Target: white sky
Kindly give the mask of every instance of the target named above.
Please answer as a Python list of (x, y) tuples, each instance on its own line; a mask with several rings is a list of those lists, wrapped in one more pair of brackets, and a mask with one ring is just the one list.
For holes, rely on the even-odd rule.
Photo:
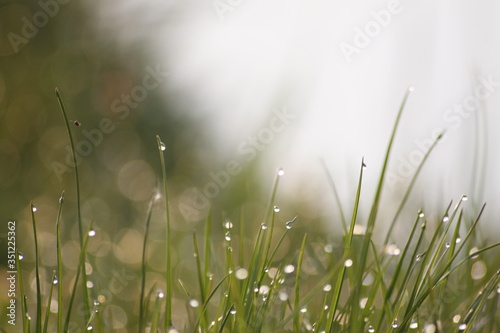
[[(297, 117), (265, 150), (264, 170), (273, 170), (280, 165), (286, 169), (290, 190), (296, 178), (302, 186), (317, 186), (325, 181), (317, 157), (324, 157), (338, 186), (348, 206), (355, 188), (360, 160), (363, 155), (367, 163), (365, 205), (369, 205), (392, 125), (406, 88), (411, 84), (416, 88), (409, 99), (396, 140), (395, 152), (389, 170), (397, 175), (403, 161), (419, 148), (416, 142), (431, 138), (434, 132), (448, 127), (447, 138), (437, 148), (427, 167), (417, 190), (426, 195), (417, 195), (422, 204), (459, 198), (461, 194), (475, 195), (470, 184), (478, 110), (461, 115), (447, 110), (468, 100), (480, 83), (478, 76), (500, 82), (500, 6), (497, 1), (387, 1), (299, 1), (295, 0), (259, 1), (186, 1), (179, 5), (171, 1), (138, 2), (114, 0), (100, 5), (98, 24), (125, 45), (138, 40), (146, 40), (151, 50), (151, 63), (164, 63), (171, 73), (169, 88), (179, 91), (179, 103), (190, 106), (193, 119), (205, 120), (214, 140), (228, 160), (238, 155), (237, 147), (268, 124), (268, 118), (273, 110), (285, 108)], [(488, 216), (500, 216), (500, 208), (495, 203), (500, 183), (498, 172), (500, 83), (479, 106), (485, 120), (480, 131), (482, 140), (487, 139), (486, 195), (470, 199), (489, 202)], [(367, 46), (363, 46), (347, 60), (340, 47), (343, 42), (355, 46), (356, 28), (363, 30), (368, 27), (376, 29)], [(388, 9), (393, 7), (390, 22), (381, 26), (371, 13)], [(401, 197), (398, 191), (408, 178), (387, 190), (387, 200)], [(331, 196), (314, 193), (331, 201)]]

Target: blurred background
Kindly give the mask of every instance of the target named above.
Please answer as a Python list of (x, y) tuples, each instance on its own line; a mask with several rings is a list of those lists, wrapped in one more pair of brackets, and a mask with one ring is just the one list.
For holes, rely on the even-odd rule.
[[(466, 193), (471, 216), (484, 201), (489, 203), (482, 223), (489, 241), (498, 237), (500, 206), (495, 204), (500, 183), (499, 168), (500, 42), (497, 2), (440, 1), (272, 1), (217, 0), (209, 1), (109, 1), (43, 0), (39, 2), (2, 1), (0, 9), (0, 220), (17, 220), (17, 241), (29, 264), (33, 259), (30, 201), (36, 204), (44, 273), (49, 277), (55, 264), (54, 230), (59, 198), (65, 190), (63, 237), (65, 264), (70, 273), (75, 269), (78, 252), (74, 176), (66, 129), (53, 89), (58, 87), (66, 107), (78, 154), (84, 224), (94, 219), (98, 238), (90, 248), (95, 297), (112, 288), (109, 281), (121, 274), (122, 288), (137, 288), (140, 247), (149, 199), (156, 193), (161, 172), (155, 135), (160, 135), (166, 147), (167, 170), (176, 247), (175, 261), (192, 252), (191, 231), (200, 229), (211, 205), (216, 222), (243, 216), (249, 230), (262, 222), (276, 170), (285, 169), (277, 198), (283, 222), (299, 214), (297, 229), (310, 231), (319, 242), (333, 241), (341, 236), (340, 214), (323, 165), (334, 180), (344, 211), (351, 211), (362, 156), (367, 165), (362, 196), (361, 225), (366, 220), (393, 123), (407, 87), (414, 86), (403, 114), (386, 180), (379, 228), (391, 218), (424, 153), (439, 133), (447, 132), (428, 161), (413, 192), (401, 231), (420, 207), (439, 217), (447, 203)], [(164, 207), (157, 203), (153, 217), (153, 235), (149, 257), (153, 275), (161, 273)], [(118, 331), (135, 320), (133, 304), (111, 305)], [(134, 299), (134, 294), (117, 290), (108, 294), (123, 301)], [(177, 265), (178, 273), (192, 274), (194, 267), (191, 262)], [(221, 223), (216, 223), (216, 237), (222, 241)], [(2, 226), (1, 239), (5, 245), (6, 228)], [(6, 265), (6, 256), (2, 255), (0, 265)]]

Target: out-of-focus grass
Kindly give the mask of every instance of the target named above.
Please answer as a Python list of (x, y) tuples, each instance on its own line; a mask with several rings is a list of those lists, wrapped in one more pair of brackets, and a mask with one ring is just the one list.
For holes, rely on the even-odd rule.
[[(479, 247), (480, 240), (476, 232), (484, 206), (471, 218), (465, 213), (466, 195), (443, 209), (439, 218), (427, 218), (423, 210), (405, 206), (407, 198), (426, 159), (424, 158), (401, 201), (382, 245), (377, 244), (374, 234), (386, 170), (399, 121), (411, 89), (403, 99), (389, 143), (368, 221), (360, 221), (358, 211), (365, 167), (361, 161), (358, 185), (349, 224), (345, 221), (342, 245), (335, 247), (325, 241), (322, 245), (322, 258), (314, 251), (308, 234), (297, 235), (303, 240), (291, 245), (287, 254), (276, 260), (276, 254), (287, 237), (300, 229), (293, 229), (302, 219), (276, 207), (279, 180), (284, 174), (284, 170), (278, 170), (262, 223), (257, 231), (244, 228), (243, 213), (236, 219), (223, 219), (224, 241), (218, 242), (213, 230), (213, 211), (208, 214), (202, 234), (195, 230), (193, 234), (193, 252), (185, 253), (174, 247), (175, 235), (170, 228), (169, 199), (167, 195), (166, 163), (163, 153), (165, 145), (157, 135), (157, 143), (163, 177), (163, 194), (154, 194), (147, 214), (141, 256), (139, 286), (127, 285), (131, 292), (137, 292), (137, 322), (131, 321), (122, 330), (144, 332), (320, 332), (500, 332), (500, 316), (497, 312), (500, 295), (500, 269), (491, 266), (499, 261), (485, 258), (487, 251), (498, 257), (498, 243)], [(50, 290), (47, 295), (42, 295), (36, 219), (36, 207), (31, 205), (32, 222), (34, 231), (35, 264), (34, 289), (23, 272), (28, 268), (21, 264), (19, 253), (17, 262), (22, 332), (60, 331), (65, 332), (87, 331), (106, 332), (114, 329), (116, 320), (111, 312), (102, 316), (115, 300), (93, 295), (87, 280), (87, 250), (96, 232), (91, 221), (84, 232), (79, 205), (76, 214), (80, 230), (80, 253), (75, 277), (70, 282), (62, 270), (61, 229), (66, 227), (61, 217), (65, 195), (60, 198), (56, 226), (57, 267), (50, 281)], [(160, 195), (164, 197), (166, 221), (155, 230), (165, 229), (165, 261), (162, 282), (151, 268), (147, 253), (153, 212)], [(401, 220), (399, 216), (403, 209), (414, 210), (415, 218), (411, 228), (403, 234), (392, 235), (394, 224)], [(192, 260), (195, 272), (192, 276), (177, 273), (171, 256), (175, 249), (179, 260)], [(305, 267), (307, 260), (320, 263), (319, 275), (309, 274)], [(252, 231), (257, 233), (250, 249), (245, 245), (242, 236)], [(61, 98), (57, 93), (71, 142), (71, 132)], [(35, 309), (27, 309), (27, 298), (36, 298)], [(84, 308), (76, 310), (73, 305), (78, 296)], [(51, 310), (53, 300), (57, 300), (57, 310)], [(52, 284), (58, 284), (56, 299)], [(183, 299), (184, 307), (179, 310), (179, 299)], [(72, 285), (72, 289), (64, 289), (63, 285)], [(78, 174), (75, 169), (75, 180), (78, 185)]]

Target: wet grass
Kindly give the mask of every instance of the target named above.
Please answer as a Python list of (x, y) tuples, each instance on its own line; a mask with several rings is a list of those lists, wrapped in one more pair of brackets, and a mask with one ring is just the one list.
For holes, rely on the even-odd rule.
[[(257, 230), (245, 230), (243, 218), (222, 221), (225, 239), (222, 245), (214, 243), (212, 212), (207, 215), (203, 232), (192, 234), (193, 253), (185, 253), (183, 260), (194, 260), (196, 272), (195, 284), (185, 282), (181, 276), (175, 276), (171, 258), (172, 240), (164, 151), (166, 146), (157, 135), (157, 143), (162, 171), (162, 192), (152, 197), (146, 218), (140, 270), (141, 279), (138, 297), (139, 311), (137, 325), (126, 329), (130, 332), (318, 332), (500, 332), (500, 317), (498, 310), (500, 295), (500, 269), (489, 266), (485, 273), (486, 254), (492, 251), (498, 255), (499, 242), (479, 248), (477, 230), (485, 205), (477, 213), (466, 207), (467, 196), (463, 196), (442, 209), (437, 218), (428, 218), (421, 209), (406, 206), (408, 197), (427, 158), (439, 140), (432, 145), (417, 169), (403, 197), (380, 246), (374, 239), (386, 171), (401, 115), (410, 93), (410, 88), (404, 96), (387, 149), (368, 221), (360, 221), (358, 213), (365, 167), (364, 160), (360, 163), (358, 184), (349, 222), (342, 213), (343, 238), (341, 247), (323, 244), (325, 269), (318, 276), (310, 276), (304, 272), (305, 259), (314, 257), (308, 234), (297, 235), (302, 241), (295, 244), (284, 258), (274, 259), (284, 240), (299, 229), (293, 227), (301, 222), (300, 216), (285, 217), (275, 203), (280, 179), (285, 172), (278, 169), (271, 189), (264, 221)], [(83, 331), (108, 332), (111, 327), (99, 316), (100, 309), (109, 305), (90, 298), (85, 277), (86, 248), (95, 233), (91, 221), (85, 231), (81, 221), (79, 193), (77, 193), (77, 213), (80, 232), (80, 252), (76, 275), (69, 293), (62, 287), (70, 284), (63, 271), (60, 229), (65, 227), (61, 217), (64, 204), (64, 192), (60, 199), (56, 225), (57, 266), (52, 276), (50, 291), (43, 301), (40, 285), (35, 205), (31, 204), (35, 254), (35, 296), (28, 291), (22, 265), (22, 255), (18, 253), (17, 265), (23, 332), (70, 332)], [(164, 291), (154, 286), (146, 291), (148, 277), (147, 252), (153, 207), (160, 204), (160, 196), (165, 210), (165, 254)], [(414, 212), (414, 219), (408, 231), (397, 236), (398, 244), (394, 241), (393, 230), (403, 210)], [(181, 328), (173, 319), (173, 296), (185, 299), (187, 311)], [(79, 328), (70, 328), (74, 301), (77, 295), (82, 298), (86, 309), (82, 316), (72, 319), (80, 322)], [(249, 231), (257, 232), (251, 249), (246, 249), (242, 240)], [(60, 94), (56, 92), (68, 131), (69, 139), (74, 153), (71, 132)], [(57, 294), (57, 311), (51, 314), (50, 307), (53, 294)], [(27, 297), (36, 297), (36, 309), (27, 309)], [(219, 246), (223, 247), (223, 258), (218, 258), (213, 252)], [(182, 295), (173, 295), (176, 289), (182, 290)], [(75, 166), (77, 190), (79, 181)], [(35, 313), (34, 325), (30, 313)], [(336, 194), (331, 176), (329, 180)]]

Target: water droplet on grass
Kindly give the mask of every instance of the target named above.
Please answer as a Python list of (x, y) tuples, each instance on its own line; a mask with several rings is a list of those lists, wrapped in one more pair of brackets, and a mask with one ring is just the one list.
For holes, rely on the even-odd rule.
[(423, 211), (421, 210), (419, 210), (418, 215), (420, 218), (423, 218), (425, 215)]
[(469, 198), (465, 195), (463, 195), (461, 199), (463, 201), (467, 201), (468, 199)]
[(458, 330), (463, 331), (467, 328), (467, 324), (466, 323), (462, 323), (458, 326)]
[(346, 259), (344, 263), (344, 266), (347, 267), (347, 268), (352, 266), (353, 264), (353, 263), (352, 259)]
[(268, 229), (267, 228), (267, 225), (264, 223), (261, 224), (261, 229), (264, 230)]
[(398, 324), (397, 320), (394, 320), (391, 326), (393, 327), (391, 328), (398, 328)]
[(96, 235), (96, 231), (94, 229), (90, 229), (88, 232), (88, 236), (91, 237), (95, 236)]
[(445, 215), (442, 220), (443, 223), (445, 223), (449, 221), (449, 216), (447, 215)]
[(230, 310), (230, 313), (234, 315), (235, 314), (237, 313), (237, 310), (233, 308), (233, 309)]
[(33, 206), (30, 208), (32, 208), (32, 212), (37, 212), (37, 207), (35, 205), (31, 205)]
[(445, 245), (446, 248), (448, 249), (451, 245), (448, 241)]
[(368, 328), (368, 332), (370, 333), (374, 333), (375, 331), (374, 327), (370, 325)]
[(324, 291), (326, 292), (331, 291), (332, 287), (330, 284), (326, 284), (323, 288), (323, 292)]
[(194, 299), (190, 299), (189, 301), (189, 305), (193, 308), (195, 308), (199, 307), (200, 304), (199, 301), (193, 298)]
[(248, 276), (248, 271), (244, 268), (238, 268), (235, 273), (235, 277), (239, 280), (243, 280), (247, 278)]
[(412, 319), (411, 324), (410, 322), (409, 328), (414, 329), (418, 328), (418, 323), (416, 319)]
[(18, 252), (18, 258), (19, 260), (23, 260), (24, 259), (24, 255), (20, 252)]
[(230, 220), (226, 219), (223, 224), (223, 227), (226, 229), (232, 229), (233, 225), (233, 224)]
[(231, 234), (228, 230), (225, 234), (225, 240), (229, 242), (230, 240), (231, 242)]
[(426, 333), (435, 333), (437, 329), (436, 325), (431, 323), (432, 324), (426, 324), (424, 327), (423, 332)]
[(290, 274), (294, 272), (295, 268), (293, 265), (290, 264), (284, 267), (284, 271), (286, 274)]
[(60, 282), (59, 281), (57, 275), (55, 275), (53, 279), (53, 284), (56, 285)]
[(461, 316), (457, 314), (458, 315), (453, 316), (453, 319), (452, 319), (454, 323), (458, 323), (460, 321), (461, 317)]
[(165, 296), (164, 292), (162, 292), (164, 291), (160, 289), (156, 291), (156, 297), (161, 299), (162, 298), (166, 297)]
[(285, 172), (281, 167), (279, 170), (278, 168), (277, 174), (280, 178), (282, 176), (286, 173)]
[(273, 209), (275, 213), (276, 211), (276, 213), (280, 211), (280, 208), (278, 206), (274, 206)]

